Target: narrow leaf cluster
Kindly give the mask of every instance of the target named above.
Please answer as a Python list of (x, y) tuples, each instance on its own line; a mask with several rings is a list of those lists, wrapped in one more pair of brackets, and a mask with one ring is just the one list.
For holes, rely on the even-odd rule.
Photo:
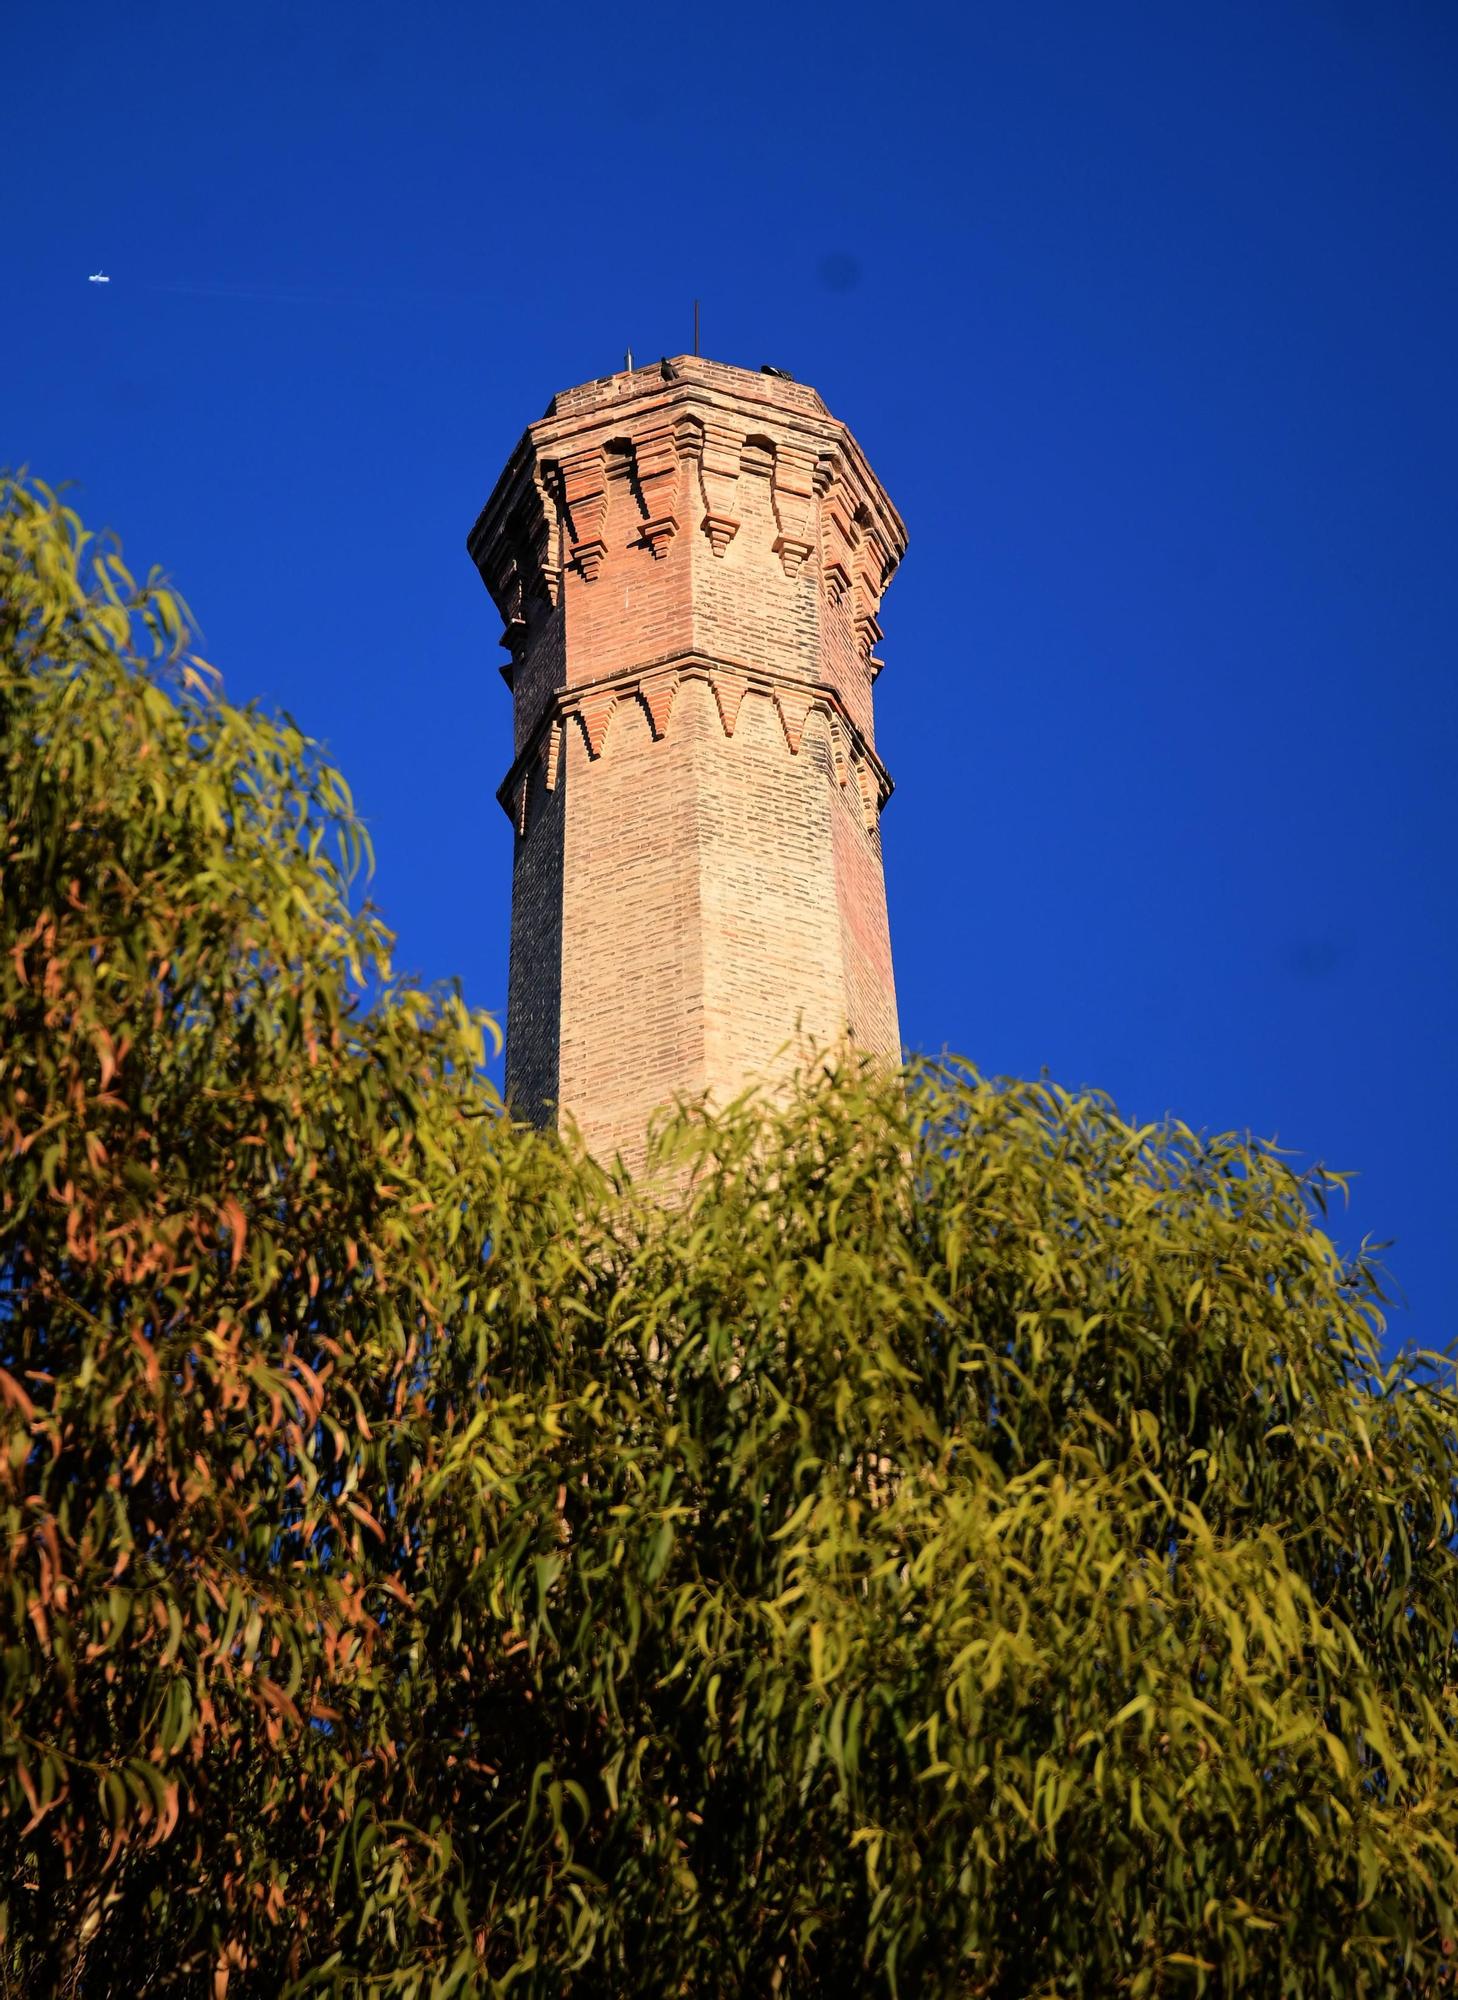
[(1449, 1360), (1384, 1354), (1376, 1272), (1339, 1256), (1321, 1223), (1334, 1184), (1247, 1140), (1128, 1125), (1105, 1100), (934, 1064), (891, 1079), (832, 1065), (782, 1100), (673, 1114), (639, 1183), (509, 1119), (482, 1076), (488, 1021), (394, 976), (388, 934), (352, 887), (369, 851), (342, 780), (293, 724), (226, 703), (165, 578), (137, 582), (54, 494), (12, 479), (0, 501), (0, 1993), (455, 1996), (778, 1996), (1433, 1995), (1451, 1992), (1458, 1921), (1458, 1404)]

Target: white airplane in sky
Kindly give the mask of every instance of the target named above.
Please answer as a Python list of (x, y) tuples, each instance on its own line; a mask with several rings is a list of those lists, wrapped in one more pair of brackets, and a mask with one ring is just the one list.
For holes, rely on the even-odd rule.
[(88, 281), (94, 284), (107, 284), (111, 282), (109, 276), (103, 272), (99, 272), (90, 275)]

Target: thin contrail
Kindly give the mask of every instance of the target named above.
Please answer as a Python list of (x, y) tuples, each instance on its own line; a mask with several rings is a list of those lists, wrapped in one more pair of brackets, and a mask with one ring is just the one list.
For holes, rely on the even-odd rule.
[(439, 292), (422, 289), (365, 290), (343, 287), (311, 286), (275, 286), (233, 282), (141, 281), (128, 288), (124, 279), (121, 287), (155, 294), (245, 303), (387, 309), (416, 304), (455, 306), (485, 302), (489, 295), (483, 292)]

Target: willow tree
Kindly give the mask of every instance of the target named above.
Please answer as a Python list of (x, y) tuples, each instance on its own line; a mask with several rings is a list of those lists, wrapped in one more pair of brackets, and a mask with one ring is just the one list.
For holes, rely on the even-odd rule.
[(670, 1118), (643, 1187), (510, 1123), (481, 1077), (485, 1021), (394, 979), (380, 921), (351, 897), (364, 840), (341, 781), (292, 725), (225, 703), (162, 579), (140, 584), (46, 491), (12, 481), (0, 500), (0, 1369), (4, 1592), (0, 1596), (0, 1974), (23, 1993), (786, 1995), (1428, 1994), (1446, 1991), (1457, 1888), (1455, 1393), (1441, 1358), (1383, 1359), (1376, 1279), (1323, 1233), (1330, 1183), (1247, 1141), (1126, 1125), (1104, 1100), (934, 1066), (893, 1084), (842, 1070), (781, 1103)]

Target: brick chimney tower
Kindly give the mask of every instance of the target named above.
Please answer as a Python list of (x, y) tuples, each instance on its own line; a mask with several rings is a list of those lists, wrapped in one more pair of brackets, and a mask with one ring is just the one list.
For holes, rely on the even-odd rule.
[(507, 1056), (507, 1102), (537, 1122), (568, 1112), (597, 1156), (640, 1160), (649, 1114), (677, 1095), (725, 1100), (751, 1081), (785, 1073), (804, 1050), (849, 1044), (893, 1061), (900, 1055), (878, 819), (892, 786), (874, 747), (872, 704), (880, 598), (907, 545), (903, 524), (850, 433), (811, 389), (780, 376), (682, 355), (565, 390), (520, 440), (467, 542), (502, 618), (515, 716), (515, 757), (498, 794), (515, 828)]

